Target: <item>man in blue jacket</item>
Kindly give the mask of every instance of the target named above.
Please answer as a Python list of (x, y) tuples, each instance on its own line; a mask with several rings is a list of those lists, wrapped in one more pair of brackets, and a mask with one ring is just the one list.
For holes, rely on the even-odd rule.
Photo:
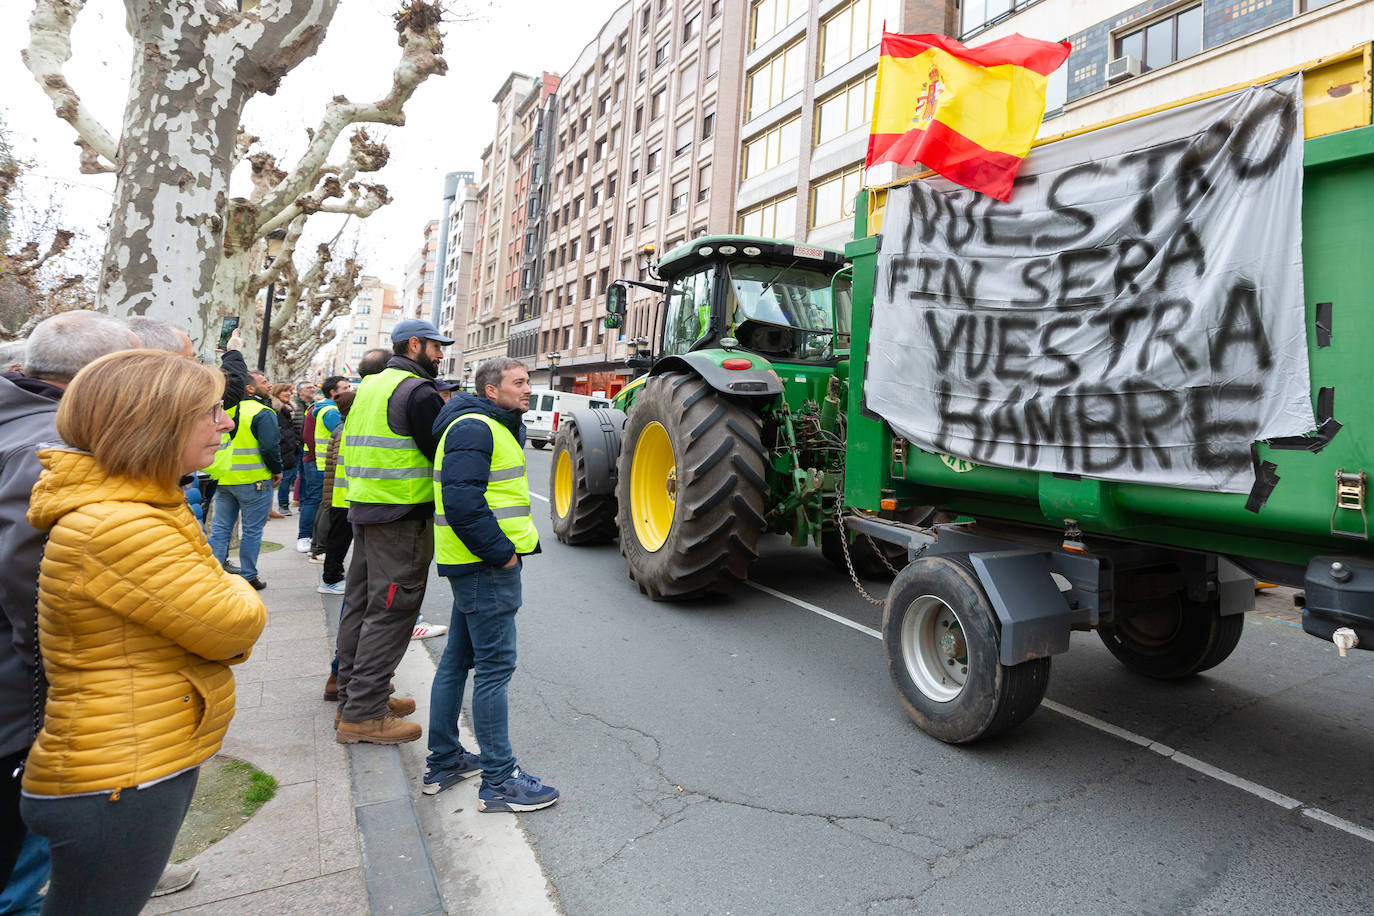
[[(515, 359), (500, 357), (484, 362), (475, 372), (475, 395), (456, 391), (435, 420), (433, 431), (439, 442), (435, 462), (435, 556), (440, 574), (448, 578), (455, 597), (448, 642), (432, 683), (428, 757), (422, 792), (435, 795), (479, 771), (484, 775), (477, 799), (479, 811), (532, 811), (552, 805), (560, 793), (518, 767), (508, 737), (507, 685), (516, 667), (515, 615), (521, 603), (521, 557), (540, 551), (533, 521), (524, 458), (525, 429), (520, 417), (529, 407), (530, 387), (527, 369)], [(480, 758), (464, 749), (458, 737), (458, 718), (468, 671), (474, 670), (473, 728), (481, 749)]]

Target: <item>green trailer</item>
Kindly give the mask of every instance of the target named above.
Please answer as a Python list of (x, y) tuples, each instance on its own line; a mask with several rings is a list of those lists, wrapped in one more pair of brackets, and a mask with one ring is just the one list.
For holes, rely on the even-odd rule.
[[(1374, 554), (1367, 523), (1367, 476), (1374, 467), (1374, 423), (1362, 355), (1374, 348), (1374, 259), (1367, 256), (1369, 213), (1374, 212), (1374, 129), (1370, 125), (1370, 49), (1366, 46), (1302, 69), (1302, 84), (1274, 83), (1245, 96), (1246, 112), (1174, 105), (1038, 149), (1046, 204), (1035, 206), (1033, 167), (1008, 205), (995, 205), (923, 177), (911, 186), (860, 195), (854, 240), (843, 254), (785, 242), (726, 236), (697, 239), (661, 259), (657, 279), (666, 301), (665, 333), (637, 359), (648, 371), (607, 411), (578, 412), (560, 427), (551, 475), (553, 527), (570, 544), (618, 537), (631, 575), (654, 600), (725, 590), (747, 575), (761, 532), (787, 533), (796, 545), (819, 543), (835, 563), (867, 576), (895, 570), (881, 625), (891, 675), (911, 719), (941, 741), (968, 742), (1004, 731), (1030, 716), (1043, 698), (1053, 656), (1067, 650), (1071, 631), (1095, 629), (1117, 660), (1155, 679), (1185, 678), (1221, 663), (1237, 645), (1257, 579), (1300, 588), (1305, 630), (1346, 649), (1374, 647)], [(1126, 199), (1105, 184), (1117, 144), (1135, 157), (1139, 195), (1123, 224), (1156, 232), (1075, 242), (1072, 223), (1087, 225), (1097, 201)], [(1191, 139), (1142, 153), (1141, 140), (1200, 110), (1209, 120)], [(1155, 196), (1157, 188), (1173, 189), (1181, 216), (1169, 224)], [(624, 286), (609, 291), (609, 325), (624, 316)], [(988, 278), (1025, 258), (1009, 286)], [(1115, 294), (1093, 299), (1098, 280)], [(1132, 365), (1118, 388), (1103, 388)]]

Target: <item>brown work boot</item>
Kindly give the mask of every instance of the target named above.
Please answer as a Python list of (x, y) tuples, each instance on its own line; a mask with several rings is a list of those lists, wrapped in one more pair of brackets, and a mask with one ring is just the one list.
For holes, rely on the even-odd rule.
[[(388, 710), (390, 714), (398, 718), (404, 717), (413, 713), (416, 708), (415, 700), (408, 698), (388, 698)], [(334, 726), (337, 730), (341, 721), (341, 708), (336, 711)]]
[(362, 742), (384, 745), (393, 745), (410, 742), (419, 739), (423, 729), (417, 724), (406, 722), (389, 713), (383, 716), (356, 723), (340, 721), (336, 733), (336, 742), (344, 744), (354, 744)]
[(323, 696), (325, 701), (338, 702), (338, 691), (337, 674), (331, 673), (328, 678), (325, 686)]

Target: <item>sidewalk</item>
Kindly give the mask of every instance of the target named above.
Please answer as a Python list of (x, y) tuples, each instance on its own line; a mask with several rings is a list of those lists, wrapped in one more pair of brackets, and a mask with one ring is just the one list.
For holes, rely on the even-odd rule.
[[(268, 612), (268, 624), (249, 661), (236, 668), (237, 710), (222, 752), (249, 761), (278, 779), (278, 792), (249, 822), (193, 859), (201, 873), (188, 890), (151, 900), (143, 913), (256, 914), (328, 913), (332, 916), (378, 913), (412, 916), (446, 913), (555, 913), (544, 879), (515, 816), (476, 815), (476, 778), (432, 799), (420, 794), (425, 741), (397, 747), (337, 744), (334, 733), (335, 704), (321, 700), (329, 670), (340, 599), (315, 592), (321, 568), (294, 550), (297, 517), (268, 522), (264, 538), (285, 547), (261, 556), (258, 570), (269, 587), (262, 593)], [(397, 674), (397, 693), (417, 699), (416, 721), (427, 727), (428, 692), (434, 665), (416, 641)]]

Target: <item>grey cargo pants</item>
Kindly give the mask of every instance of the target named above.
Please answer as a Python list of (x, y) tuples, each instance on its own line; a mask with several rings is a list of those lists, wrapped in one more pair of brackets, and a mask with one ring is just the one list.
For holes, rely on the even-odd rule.
[(390, 682), (405, 652), (422, 605), (434, 552), (433, 519), (420, 520), (404, 520), (380, 524), (354, 524), (353, 556), (348, 571), (337, 642), (339, 703), (343, 722), (361, 722), (385, 715)]

